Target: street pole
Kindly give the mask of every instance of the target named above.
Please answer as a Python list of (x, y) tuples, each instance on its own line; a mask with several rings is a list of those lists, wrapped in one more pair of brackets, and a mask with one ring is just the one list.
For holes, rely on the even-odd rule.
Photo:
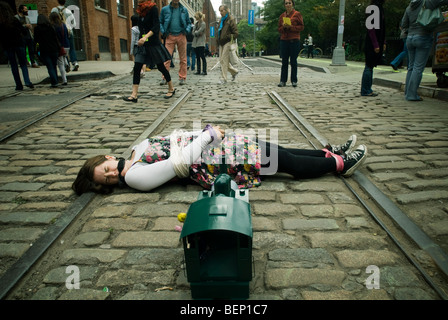
[(345, 50), (342, 45), (343, 41), (344, 22), (345, 8), (345, 0), (340, 0), (339, 11), (338, 33), (337, 36), (337, 46), (333, 51), (332, 63), (330, 64), (333, 66), (346, 66), (345, 59)]

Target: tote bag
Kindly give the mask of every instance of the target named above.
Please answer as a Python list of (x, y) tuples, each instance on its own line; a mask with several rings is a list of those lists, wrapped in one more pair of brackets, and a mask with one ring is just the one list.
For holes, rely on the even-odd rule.
[(428, 30), (434, 30), (444, 19), (442, 14), (440, 8), (437, 8), (433, 10), (427, 9), (425, 6), (425, 2), (424, 2), (419, 13), (416, 22)]

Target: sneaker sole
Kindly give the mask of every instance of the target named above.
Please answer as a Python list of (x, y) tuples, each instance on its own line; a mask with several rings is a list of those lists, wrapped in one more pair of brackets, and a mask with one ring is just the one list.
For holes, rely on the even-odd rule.
[(349, 147), (345, 153), (349, 153), (352, 152), (355, 147), (357, 141), (357, 137), (356, 135), (352, 135), (349, 137), (349, 141), (351, 137), (352, 139), (352, 141)]
[(354, 165), (348, 170), (344, 173), (341, 175), (344, 177), (350, 177), (357, 169), (357, 168), (363, 164), (367, 156), (367, 153), (368, 151), (366, 146), (364, 146), (365, 151), (363, 157)]

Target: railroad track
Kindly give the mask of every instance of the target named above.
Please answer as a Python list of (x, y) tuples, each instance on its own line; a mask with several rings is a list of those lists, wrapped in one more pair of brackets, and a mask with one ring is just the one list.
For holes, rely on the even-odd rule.
[[(433, 259), (443, 273), (447, 275), (447, 261), (446, 254), (414, 224), (383, 194), (361, 173), (357, 172), (350, 180), (340, 177), (345, 185), (373, 218), (385, 231), (394, 243), (441, 299), (448, 299), (443, 287), (443, 279), (434, 279), (412, 256), (412, 252), (418, 247), (426, 251)], [(73, 203), (56, 222), (50, 227), (16, 263), (5, 272), (0, 280), (0, 298), (3, 299), (26, 274), (40, 258), (93, 200), (95, 194), (86, 194), (76, 199)], [(267, 91), (268, 95), (313, 148), (319, 149), (327, 144), (327, 140), (303, 117), (296, 111), (277, 93), (273, 91)], [(191, 98), (194, 92), (186, 91), (177, 100), (162, 113), (158, 117), (150, 126), (139, 135), (135, 142), (139, 142), (146, 137), (161, 132), (173, 115), (179, 112), (184, 104)], [(81, 95), (67, 105), (42, 116), (38, 119), (34, 119), (29, 125), (38, 124), (38, 121), (48, 117), (67, 106), (95, 93), (99, 89), (93, 89)], [(2, 141), (23, 130), (29, 126), (21, 126), (12, 134), (5, 135)], [(133, 143), (122, 153), (122, 157), (129, 157)]]

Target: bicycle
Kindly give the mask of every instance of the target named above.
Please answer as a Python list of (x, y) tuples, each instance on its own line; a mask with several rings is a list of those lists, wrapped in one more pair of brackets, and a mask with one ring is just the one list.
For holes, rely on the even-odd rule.
[[(317, 58), (321, 58), (323, 54), (323, 53), (322, 49), (317, 47), (313, 47), (313, 57)], [(304, 58), (308, 57), (308, 48), (304, 48), (299, 52), (299, 56), (302, 58)]]

